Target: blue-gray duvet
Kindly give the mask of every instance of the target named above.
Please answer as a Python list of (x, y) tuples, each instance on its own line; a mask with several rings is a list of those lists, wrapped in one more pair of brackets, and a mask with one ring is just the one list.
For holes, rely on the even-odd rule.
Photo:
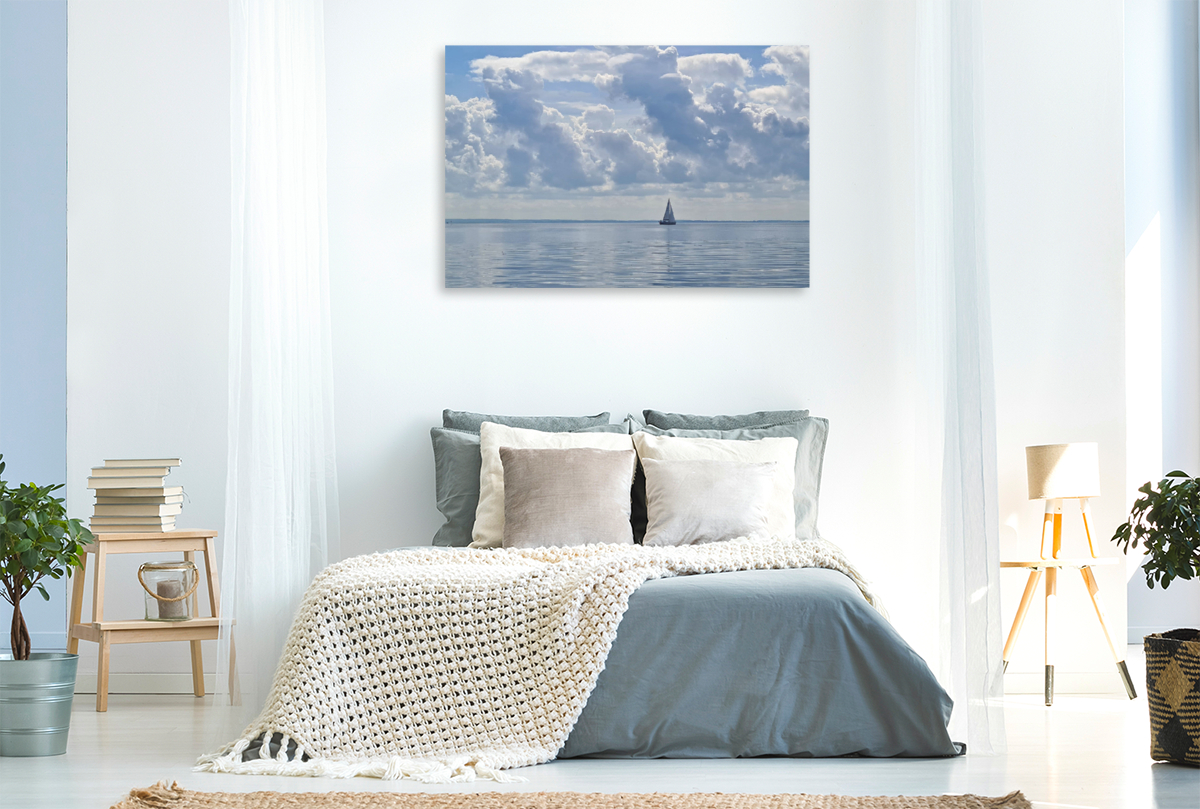
[(960, 752), (946, 731), (953, 704), (926, 664), (865, 600), (850, 578), (829, 569), (753, 570), (649, 580), (633, 593), (601, 675), (559, 757), (674, 757), (683, 758), (772, 756), (953, 756)]

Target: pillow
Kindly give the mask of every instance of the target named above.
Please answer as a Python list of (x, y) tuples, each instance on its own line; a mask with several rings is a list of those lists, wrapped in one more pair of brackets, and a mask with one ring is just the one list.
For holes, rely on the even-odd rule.
[[(671, 437), (654, 435), (649, 430), (634, 434), (633, 439), (643, 466), (646, 460), (718, 460), (748, 463), (776, 462), (772, 477), (774, 487), (768, 511), (768, 534), (787, 539), (795, 536), (795, 515), (793, 502), (795, 458), (798, 444), (794, 437), (769, 437), (754, 441), (726, 440), (703, 437)], [(647, 493), (649, 489), (649, 480), (647, 476)], [(649, 496), (646, 504), (649, 512)]]
[(645, 474), (649, 523), (643, 544), (649, 546), (698, 544), (747, 536), (769, 536), (769, 515), (775, 492), (775, 477), (777, 462), (749, 463), (715, 460), (660, 460), (645, 458), (642, 462)]
[(610, 412), (603, 412), (593, 416), (572, 417), (568, 416), (509, 416), (485, 414), (445, 409), (443, 413), (443, 427), (479, 433), (481, 425), (484, 421), (516, 427), (551, 432), (571, 432), (590, 427), (607, 426), (610, 419)]
[(612, 425), (622, 429), (622, 433), (585, 432), (563, 433), (551, 433), (484, 422), (481, 426), (481, 445), (480, 492), (470, 548), (494, 548), (502, 546), (504, 534), (504, 516), (505, 496), (502, 464), (499, 452), (500, 447), (527, 448), (587, 448), (611, 450), (632, 449), (632, 439), (622, 425)]
[(819, 496), (824, 454), (828, 433), (828, 422), (825, 418), (808, 417), (795, 422), (767, 427), (726, 430), (662, 430), (648, 425), (646, 432), (654, 435), (731, 440), (752, 441), (776, 437), (792, 437), (798, 442), (794, 473), (794, 493), (795, 535), (800, 538), (812, 538), (818, 536), (817, 523)]
[(707, 416), (672, 413), (653, 410), (643, 410), (645, 424), (662, 429), (728, 430), (751, 427), (763, 427), (798, 421), (810, 415), (808, 410), (761, 411), (740, 415), (727, 415)]
[[(445, 428), (434, 428), (430, 430), (433, 447), (435, 467), (435, 490), (437, 507), (446, 520), (435, 534), (431, 544), (438, 546), (465, 547), (471, 543), (476, 511), (479, 500), (481, 466), (480, 435), (476, 432)], [(627, 424), (605, 424), (599, 426), (584, 428), (583, 432), (608, 432), (624, 434), (628, 432)]]
[(550, 449), (522, 449), (500, 446), (499, 453), (503, 468), (504, 490), (504, 522), (503, 547), (573, 546), (595, 543), (633, 544), (630, 516), (630, 490), (637, 456), (632, 448), (617, 451), (586, 448)]
[(430, 430), (433, 447), (435, 470), (435, 494), (437, 507), (446, 521), (437, 531), (432, 541), (434, 546), (469, 546), (479, 497), (480, 463), (480, 436), (475, 433), (443, 428), (434, 428)]

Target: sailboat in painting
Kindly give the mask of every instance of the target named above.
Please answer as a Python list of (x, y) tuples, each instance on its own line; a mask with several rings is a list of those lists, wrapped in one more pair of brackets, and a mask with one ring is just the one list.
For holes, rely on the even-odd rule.
[(676, 222), (670, 199), (669, 198), (663, 218), (657, 224), (664, 225), (675, 225)]

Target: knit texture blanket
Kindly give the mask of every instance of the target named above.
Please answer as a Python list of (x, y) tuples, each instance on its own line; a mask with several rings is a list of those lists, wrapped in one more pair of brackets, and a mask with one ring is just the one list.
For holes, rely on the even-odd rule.
[[(501, 771), (550, 761), (564, 744), (602, 670), (630, 596), (645, 580), (667, 576), (756, 569), (820, 567), (841, 571), (853, 579), (871, 604), (876, 599), (839, 549), (825, 540), (740, 539), (701, 545), (659, 548), (609, 544), (562, 548), (471, 550), (418, 549), (359, 556), (328, 567), (309, 586), (292, 626), (265, 707), (238, 740), (200, 759), (196, 769), (215, 772), (309, 776), (407, 778), (433, 782), (463, 781), (481, 777), (504, 781), (521, 780)], [(255, 740), (263, 743), (253, 754), (242, 755)], [(270, 757), (268, 741), (278, 743), (278, 754)]]

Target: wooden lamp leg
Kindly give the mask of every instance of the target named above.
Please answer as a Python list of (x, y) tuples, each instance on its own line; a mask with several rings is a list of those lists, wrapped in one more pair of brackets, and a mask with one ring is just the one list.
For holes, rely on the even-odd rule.
[(1041, 569), (1034, 569), (1030, 573), (1027, 583), (1003, 651), (1003, 670), (1006, 671), (1010, 658), (1011, 651), (1015, 644), (1023, 626), (1030, 605), (1036, 592), (1042, 573)]
[(1090, 510), (1088, 498), (1080, 498), (1080, 508), (1088, 544), (1090, 554), (1092, 558), (1098, 558), (1094, 548), (1090, 527)]
[(1057, 580), (1058, 568), (1051, 567), (1046, 570), (1045, 611), (1045, 677), (1044, 686), (1045, 706), (1053, 705), (1054, 687), (1054, 659), (1053, 654), (1054, 618), (1056, 611), (1057, 587)]
[(1048, 508), (1053, 508), (1053, 537), (1052, 554), (1054, 559), (1058, 559), (1060, 556), (1062, 541), (1062, 503), (1061, 499), (1048, 501)]
[(1052, 524), (1054, 515), (1053, 506), (1054, 501), (1049, 499), (1045, 501), (1045, 509), (1041, 535), (1040, 552), (1040, 558), (1044, 560), (1047, 558), (1045, 550), (1045, 546), (1047, 523)]
[(1098, 584), (1090, 567), (1084, 566), (1080, 571), (1096, 612), (1103, 633), (1115, 660), (1129, 699), (1136, 699), (1137, 694), (1122, 654), (1117, 646), (1113, 641), (1106, 625), (1106, 614), (1100, 597)]

